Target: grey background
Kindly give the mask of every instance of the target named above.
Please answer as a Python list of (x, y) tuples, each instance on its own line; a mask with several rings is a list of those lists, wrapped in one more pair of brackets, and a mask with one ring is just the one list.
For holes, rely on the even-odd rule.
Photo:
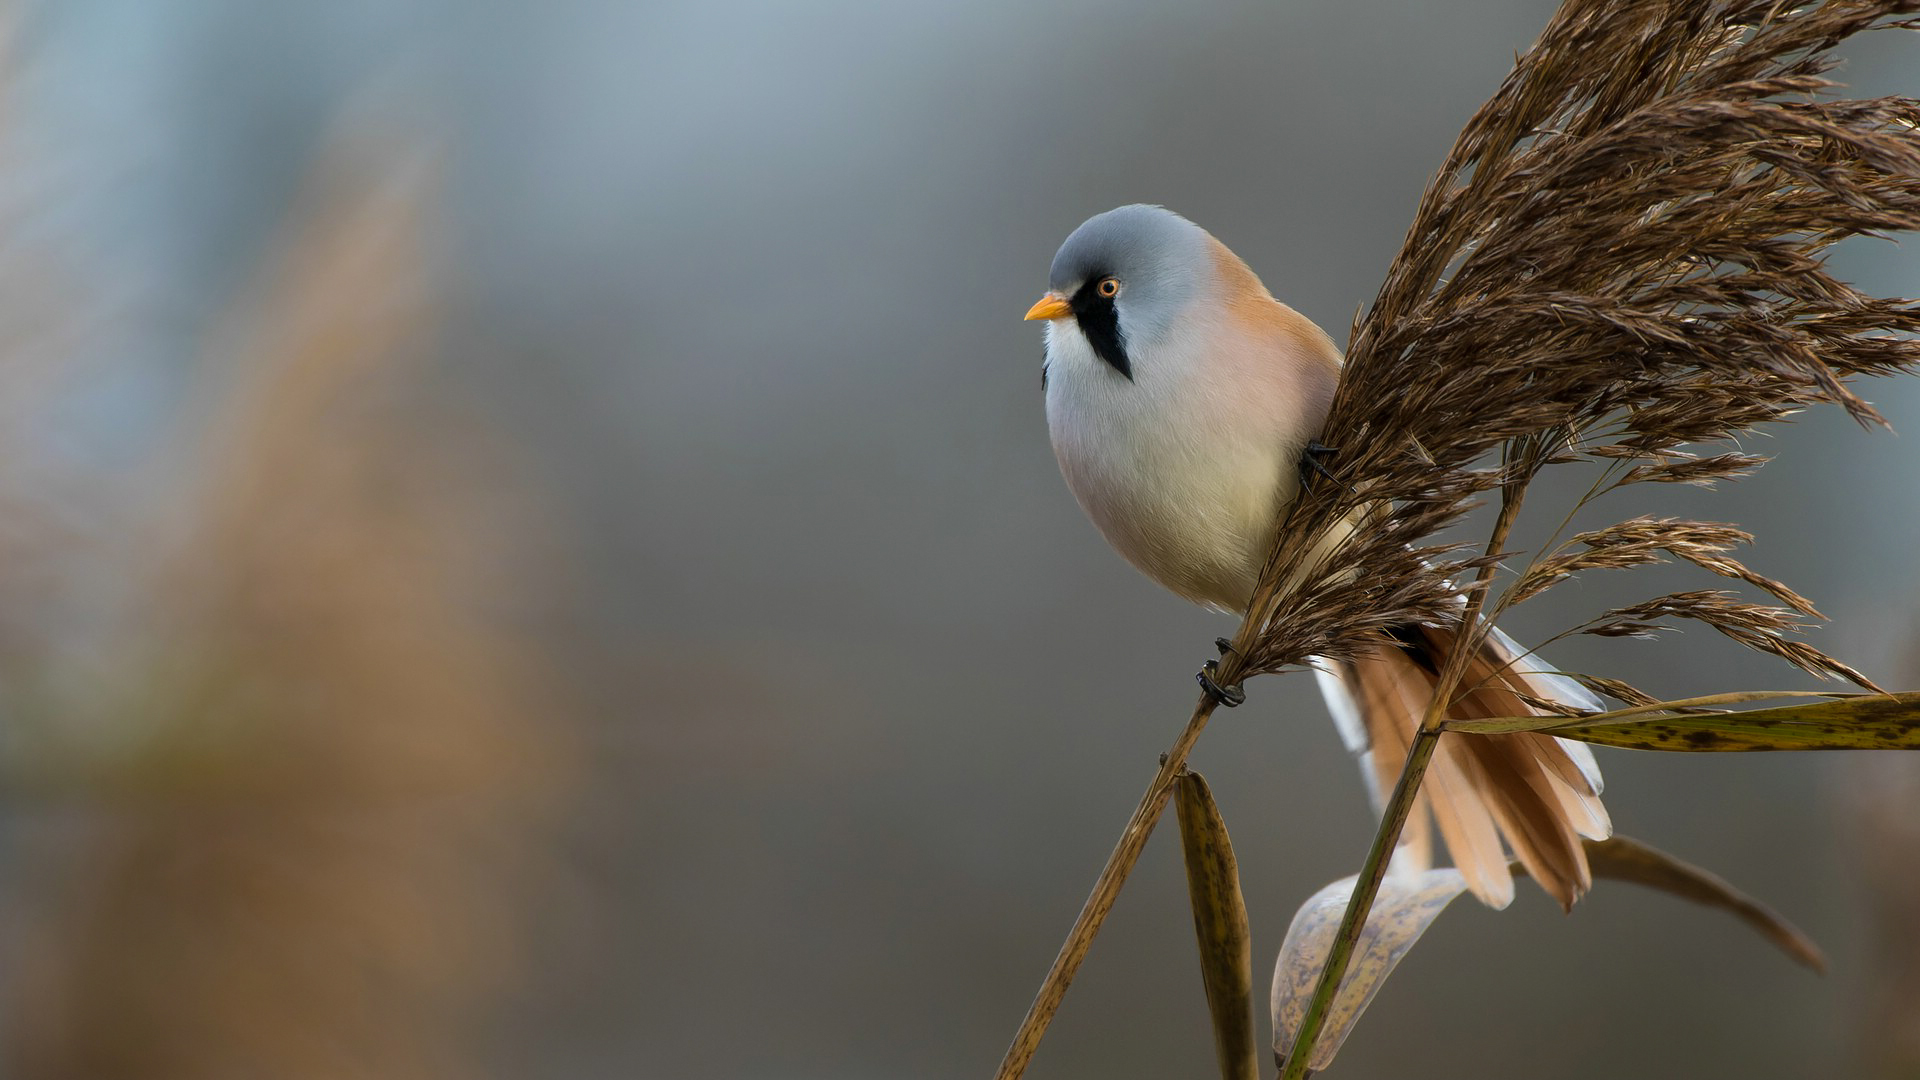
[[(527, 963), (478, 1037), (500, 1077), (985, 1077), (993, 1067), (1133, 803), (1195, 696), (1190, 673), (1229, 624), (1156, 591), (1107, 551), (1057, 479), (1038, 402), (1039, 334), (1021, 321), (1060, 239), (1085, 216), (1125, 201), (1160, 201), (1209, 227), (1338, 340), (1378, 283), (1431, 168), (1553, 7), (1542, 2), (1060, 3), (217, 3), (210, 0), (65, 0), (25, 8), (15, 114), (33, 223), (85, 270), (104, 306), (83, 345), (102, 375), (75, 397), (77, 443), (110, 471), (193, 421), (194, 361), (209, 320), (258, 260), (320, 141), (342, 119), (432, 142), (445, 156), (449, 329), (435, 377), (446, 394), (471, 397), (523, 453), (573, 571), (521, 615), (569, 665), (592, 763), (568, 808), (555, 877), (530, 890)], [(1723, 916), (1605, 883), (1570, 919), (1532, 889), (1504, 914), (1462, 903), (1409, 959), (1344, 1052), (1337, 1076), (1833, 1076), (1853, 1071), (1865, 943), (1857, 873), (1833, 798), (1848, 776), (1841, 757), (1601, 755), (1618, 827), (1718, 870), (1799, 921), (1834, 953), (1826, 980), (1796, 969)], [(1763, 536), (1751, 562), (1811, 594), (1836, 621), (1817, 639), (1888, 683), (1912, 684), (1916, 444), (1822, 413), (1774, 433), (1775, 464), (1729, 492), (1634, 495), (1618, 507), (1742, 522)], [(1262, 975), (1298, 902), (1358, 866), (1371, 829), (1360, 786), (1306, 678), (1260, 680), (1248, 707), (1220, 717), (1195, 756), (1235, 830)], [(1205, 1075), (1213, 1068), (1176, 851), (1156, 836), (1031, 1071), (1033, 1077)], [(1554, 658), (1672, 694), (1803, 682), (1696, 631), (1656, 644), (1570, 642)], [(1853, 46), (1844, 76), (1862, 93), (1920, 93), (1915, 39), (1885, 35)], [(1524, 639), (1663, 583), (1595, 578), (1511, 621)], [(1838, 264), (1872, 291), (1920, 294), (1920, 247), (1848, 247)], [(1899, 428), (1920, 430), (1920, 389), (1903, 382), (1868, 389)]]

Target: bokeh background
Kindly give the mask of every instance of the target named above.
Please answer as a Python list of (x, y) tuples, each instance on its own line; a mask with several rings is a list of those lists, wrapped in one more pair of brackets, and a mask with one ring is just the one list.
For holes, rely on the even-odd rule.
[[(1190, 674), (1228, 623), (1154, 590), (1106, 550), (1057, 479), (1040, 412), (1038, 331), (1019, 322), (1061, 237), (1087, 215), (1126, 201), (1164, 202), (1208, 226), (1337, 339), (1375, 290), (1431, 168), (1553, 8), (1542, 0), (1016, 3), (45, 0), (9, 7), (0, 179), (0, 1076), (41, 1077), (985, 1077), (994, 1066), (1123, 821), (1195, 697)], [(1600, 751), (1618, 828), (1715, 869), (1796, 919), (1831, 951), (1826, 979), (1799, 970), (1722, 915), (1607, 882), (1570, 918), (1533, 890), (1502, 914), (1461, 903), (1411, 955), (1344, 1050), (1337, 1076), (1913, 1076), (1918, 1069), (1920, 772), (1854, 756), (1657, 756)], [(1816, 413), (1763, 442), (1780, 460), (1724, 493), (1660, 492), (1614, 508), (1740, 521), (1762, 536), (1749, 561), (1811, 595), (1833, 619), (1818, 641), (1887, 684), (1918, 685), (1920, 444)], [(1280, 677), (1216, 722), (1196, 754), (1235, 833), (1263, 971), (1297, 904), (1360, 863), (1371, 828), (1360, 785), (1307, 678)], [(1213, 1063), (1172, 830), (1155, 838), (1034, 1065), (1032, 1077), (1209, 1075)], [(1553, 658), (1671, 695), (1804, 682), (1701, 631), (1654, 643), (1568, 642)], [(1920, 40), (1887, 33), (1850, 45), (1844, 76), (1860, 94), (1920, 93)], [(1528, 640), (1669, 581), (1585, 580), (1510, 622)], [(1847, 246), (1835, 261), (1872, 292), (1920, 295), (1920, 244)], [(1868, 389), (1898, 429), (1920, 431), (1920, 383)]]

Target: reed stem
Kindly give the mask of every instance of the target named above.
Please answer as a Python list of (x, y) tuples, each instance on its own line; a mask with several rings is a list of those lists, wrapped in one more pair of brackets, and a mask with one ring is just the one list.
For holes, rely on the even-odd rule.
[[(1194, 745), (1218, 704), (1203, 693), (1178, 739), (1161, 759), (1159, 769), (1125, 827), (1121, 837), (1103, 869), (995, 1074), (995, 1080), (1016, 1080), (1024, 1073), (1076, 974), (1164, 810)], [(1228, 652), (1222, 659), (1217, 677), (1224, 686), (1239, 681), (1242, 652)]]
[(1384, 812), (1381, 823), (1323, 967), (1321, 978), (1295, 1037), (1281, 1074), (1283, 1080), (1304, 1080), (1308, 1075), (1308, 1064), (1339, 982), (1345, 973), (1405, 823), (1413, 807), (1419, 788), (1438, 742), (1441, 732), (1424, 728), (1416, 733), (1406, 762)]
[[(1495, 572), (1495, 563), (1483, 564), (1467, 594), (1459, 635), (1437, 678), (1431, 698), (1381, 822), (1329, 952), (1316, 988), (1282, 1070), (1281, 1080), (1305, 1080), (1312, 1051), (1376, 897), (1387, 866), (1414, 803), (1441, 734), (1440, 726), (1473, 654), (1486, 636), (1480, 616)], [(1502, 551), (1523, 503), (1527, 485), (1538, 462), (1537, 444), (1519, 449), (1524, 458), (1518, 476), (1503, 484), (1501, 506), (1484, 551), (1491, 557)], [(1504, 464), (1513, 469), (1511, 446)]]

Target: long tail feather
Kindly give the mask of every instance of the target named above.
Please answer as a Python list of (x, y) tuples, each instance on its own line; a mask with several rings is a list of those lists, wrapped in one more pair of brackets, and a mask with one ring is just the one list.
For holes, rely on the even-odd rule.
[[(1490, 907), (1505, 907), (1514, 894), (1508, 854), (1566, 908), (1590, 888), (1591, 878), (1580, 837), (1606, 838), (1612, 826), (1599, 797), (1602, 787), (1598, 768), (1586, 746), (1543, 735), (1523, 733), (1497, 736), (1442, 735), (1421, 800), (1408, 824), (1409, 837), (1426, 837), (1429, 815), (1474, 894)], [(1377, 810), (1394, 781), (1458, 634), (1446, 628), (1407, 627), (1353, 662), (1317, 664), (1323, 689), (1350, 748), (1359, 754)], [(1591, 695), (1567, 677), (1545, 670), (1496, 629), (1470, 661), (1448, 715), (1463, 717), (1534, 715), (1544, 710), (1532, 702), (1552, 702), (1576, 709), (1598, 708)]]

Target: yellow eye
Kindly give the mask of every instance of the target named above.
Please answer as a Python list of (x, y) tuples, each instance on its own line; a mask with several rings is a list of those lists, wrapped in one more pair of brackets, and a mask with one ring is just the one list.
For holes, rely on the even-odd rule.
[(1098, 294), (1105, 298), (1113, 298), (1120, 291), (1120, 283), (1115, 277), (1107, 277), (1100, 280), (1096, 287)]

